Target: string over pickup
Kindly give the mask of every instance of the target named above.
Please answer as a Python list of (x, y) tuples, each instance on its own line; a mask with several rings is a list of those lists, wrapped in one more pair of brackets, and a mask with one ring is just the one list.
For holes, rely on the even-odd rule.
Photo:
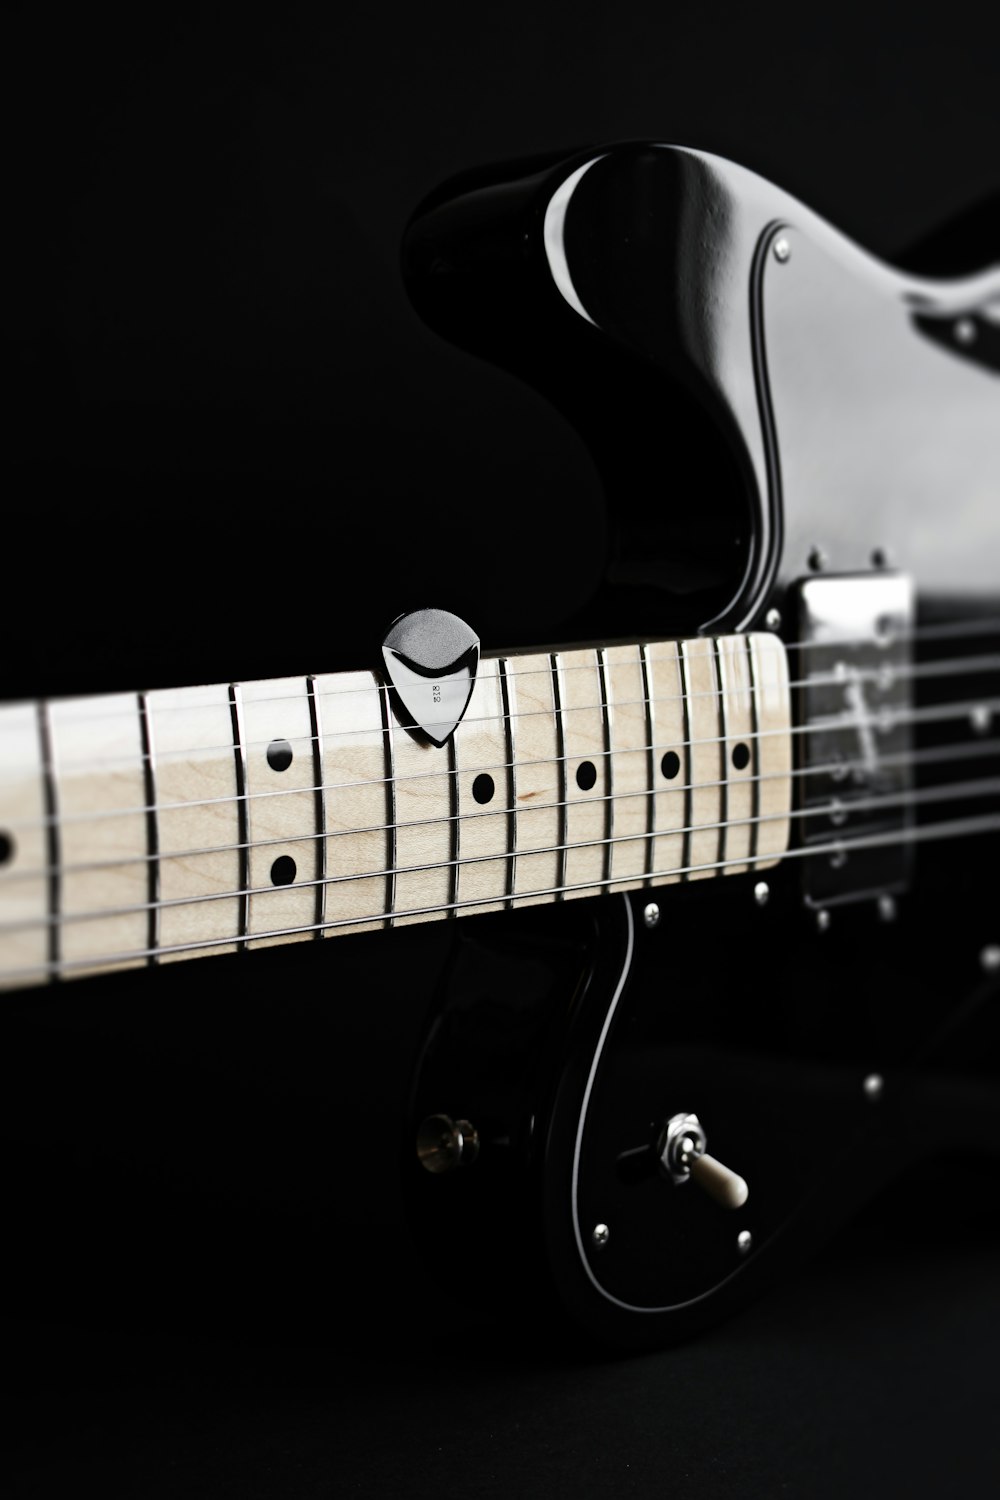
[[(898, 573), (809, 578), (799, 586), (800, 638), (796, 668), (800, 725), (798, 778), (801, 785), (801, 838), (805, 847), (817, 846), (817, 856), (802, 860), (807, 903), (819, 907), (902, 890), (908, 885), (910, 848), (903, 835), (911, 819), (912, 769), (912, 650), (914, 612), (912, 580)], [(863, 843), (869, 836), (878, 841), (871, 847)]]

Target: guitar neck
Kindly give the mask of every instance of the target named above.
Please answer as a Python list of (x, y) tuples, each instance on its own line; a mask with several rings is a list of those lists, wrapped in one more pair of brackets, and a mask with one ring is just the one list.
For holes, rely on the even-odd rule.
[(763, 868), (776, 862), (787, 847), (791, 790), (791, 717), (786, 657), (777, 637), (755, 634), (482, 659), (465, 716), (444, 748), (418, 742), (396, 719), (384, 680), (367, 671), (14, 705), (0, 711), (0, 984), (19, 985), (153, 963)]

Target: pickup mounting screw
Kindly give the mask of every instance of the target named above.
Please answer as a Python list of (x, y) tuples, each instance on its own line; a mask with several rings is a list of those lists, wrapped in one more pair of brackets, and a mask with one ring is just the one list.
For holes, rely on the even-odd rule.
[(768, 883), (764, 881), (758, 881), (754, 888), (754, 898), (757, 905), (762, 907), (767, 904), (770, 896), (770, 889)]
[(765, 617), (765, 624), (768, 630), (776, 633), (780, 630), (782, 622), (782, 617), (780, 611), (776, 608), (771, 608), (767, 613)]
[(737, 1247), (740, 1254), (744, 1256), (748, 1254), (752, 1248), (753, 1242), (753, 1238), (751, 1232), (745, 1229), (740, 1232), (737, 1237)]
[(791, 251), (788, 239), (781, 235), (774, 243), (773, 248), (773, 252), (776, 259), (781, 263), (785, 263), (789, 260)]
[(814, 546), (810, 551), (808, 555), (808, 565), (813, 572), (820, 572), (825, 568), (827, 561), (826, 555), (822, 548), (818, 546)]
[(610, 1231), (608, 1226), (604, 1223), (598, 1223), (593, 1229), (591, 1238), (594, 1245), (598, 1250), (606, 1248), (610, 1237)]
[(977, 336), (977, 330), (975, 322), (970, 318), (965, 317), (957, 320), (954, 326), (954, 335), (957, 343), (967, 346), (974, 342)]
[(658, 904), (654, 902), (650, 902), (645, 907), (643, 913), (643, 918), (645, 926), (649, 929), (655, 928), (660, 922), (661, 913)]

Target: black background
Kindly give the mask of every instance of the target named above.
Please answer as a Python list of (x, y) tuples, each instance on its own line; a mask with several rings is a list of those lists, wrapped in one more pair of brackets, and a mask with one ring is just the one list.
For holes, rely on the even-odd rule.
[[(906, 9), (647, 5), (581, 12), (511, 5), (277, 12), (270, 24), (213, 6), (184, 21), (167, 8), (65, 12), (23, 6), (8, 30), (5, 319), (8, 332), (4, 697), (138, 688), (327, 670), (370, 662), (387, 621), (429, 599), (470, 618), (490, 647), (565, 639), (600, 582), (608, 527), (601, 492), (581, 441), (539, 396), (438, 341), (410, 311), (398, 268), (400, 237), (417, 202), (445, 177), (485, 161), (620, 139), (661, 138), (715, 149), (773, 178), (874, 251), (889, 257), (998, 186), (997, 26), (975, 5)], [(26, 1495), (94, 1485), (132, 1495), (571, 1492), (711, 1494), (983, 1493), (1000, 1471), (989, 1351), (1000, 1335), (996, 1240), (921, 1198), (894, 1197), (766, 1303), (695, 1345), (627, 1363), (595, 1361), (558, 1337), (447, 1317), (442, 1330), (411, 1290), (405, 1240), (376, 1235), (391, 1125), (380, 1106), (405, 1086), (409, 1029), (400, 952), (368, 943), (355, 954), (259, 955), (253, 979), (228, 959), (78, 984), (66, 998), (12, 1002), (4, 1064), (12, 1110), (9, 1363), (20, 1394), (14, 1466)], [(315, 1321), (308, 1311), (325, 1246), (284, 1243), (289, 1224), (304, 1235), (303, 1198), (328, 1199), (314, 1142), (296, 1167), (295, 1133), (311, 1124), (371, 1153), (371, 1203), (337, 1203), (338, 1232), (381, 1271), (384, 1298), (374, 1305), (328, 1275)], [(379, 1048), (379, 1095), (366, 1098), (349, 1058)]]

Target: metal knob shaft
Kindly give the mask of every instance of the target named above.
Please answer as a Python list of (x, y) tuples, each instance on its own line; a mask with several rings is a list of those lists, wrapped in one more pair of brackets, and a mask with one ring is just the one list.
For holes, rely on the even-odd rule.
[(657, 1147), (661, 1169), (677, 1186), (692, 1180), (723, 1208), (738, 1209), (748, 1200), (749, 1187), (743, 1178), (707, 1153), (707, 1137), (698, 1117), (690, 1113), (678, 1113), (668, 1119), (660, 1131)]
[(430, 1173), (439, 1174), (470, 1164), (475, 1160), (479, 1149), (479, 1138), (476, 1129), (469, 1121), (462, 1119), (454, 1121), (445, 1114), (427, 1116), (418, 1128), (416, 1144), (417, 1155), (421, 1165)]

